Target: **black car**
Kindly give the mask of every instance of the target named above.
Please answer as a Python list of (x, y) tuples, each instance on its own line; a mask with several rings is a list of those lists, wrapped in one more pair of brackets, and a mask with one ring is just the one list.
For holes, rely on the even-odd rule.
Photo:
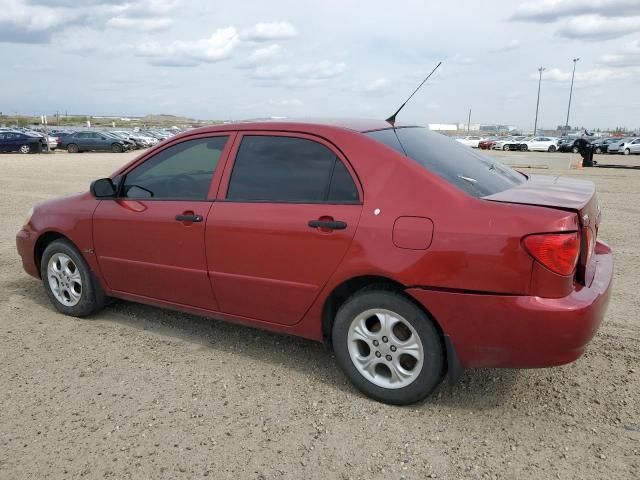
[(17, 151), (24, 154), (31, 153), (38, 153), (46, 149), (47, 147), (46, 139), (41, 136), (27, 132), (15, 131), (0, 131), (0, 152), (12, 152)]
[(566, 138), (559, 140), (557, 150), (560, 152), (566, 152), (579, 153), (582, 148), (590, 143), (590, 141), (584, 138), (580, 138), (568, 139)]
[(116, 153), (124, 152), (128, 149), (128, 145), (122, 140), (112, 136), (104, 134), (103, 132), (89, 131), (79, 131), (63, 137), (59, 140), (58, 147), (62, 149), (66, 149), (69, 153), (77, 153), (83, 151), (101, 150), (106, 151), (110, 151)]
[(125, 143), (126, 149), (129, 150), (133, 150), (138, 148), (138, 144), (134, 141), (128, 138), (127, 138), (120, 134), (112, 132), (102, 132), (102, 133), (112, 137)]
[(595, 154), (608, 153), (608, 148), (611, 143), (616, 143), (620, 141), (620, 138), (601, 138), (591, 143), (595, 149)]

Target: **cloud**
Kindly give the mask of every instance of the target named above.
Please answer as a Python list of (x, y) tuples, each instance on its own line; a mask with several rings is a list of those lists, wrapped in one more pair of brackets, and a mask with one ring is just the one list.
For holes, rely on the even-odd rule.
[(27, 43), (48, 43), (52, 35), (66, 27), (69, 23), (73, 23), (77, 17), (77, 13), (71, 10), (63, 9), (53, 9), (46, 6), (40, 6), (36, 7), (27, 3), (23, 0), (0, 0), (0, 42)]
[(610, 67), (619, 68), (623, 68), (632, 67), (640, 65), (640, 40), (636, 40), (628, 45), (622, 50), (612, 54), (607, 54), (602, 57), (599, 63)]
[(374, 80), (368, 84), (363, 87), (362, 91), (367, 94), (374, 95), (383, 95), (389, 93), (392, 87), (392, 83), (389, 79), (381, 77)]
[(282, 86), (293, 87), (307, 87), (316, 85), (330, 79), (340, 76), (346, 68), (346, 64), (342, 62), (334, 62), (323, 60), (317, 62), (301, 64), (302, 65), (281, 64), (262, 66), (256, 67), (252, 72), (251, 76), (256, 80), (263, 83), (277, 83)]
[[(621, 71), (620, 69), (602, 68), (598, 68), (582, 72), (577, 71), (575, 75), (575, 83), (578, 85), (595, 85), (626, 78), (629, 76), (629, 72)], [(543, 72), (543, 81), (548, 81), (560, 83), (567, 83), (571, 81), (572, 71), (566, 71), (556, 68), (552, 68)], [(538, 79), (538, 73), (529, 76), (533, 79)]]
[(637, 0), (540, 0), (536, 1), (530, 1), (520, 5), (510, 18), (513, 20), (544, 23), (553, 23), (565, 17), (571, 17), (584, 15), (595, 14), (606, 17), (624, 17), (640, 15), (640, 2)]
[(228, 59), (239, 42), (238, 33), (234, 26), (217, 29), (209, 38), (192, 41), (174, 41), (166, 45), (155, 42), (148, 42), (139, 46), (137, 52), (138, 56), (150, 57), (152, 64), (157, 65), (182, 67), (187, 66), (193, 66), (203, 63), (212, 63)]
[(173, 22), (172, 19), (164, 17), (156, 18), (135, 18), (118, 16), (110, 19), (106, 22), (106, 26), (111, 28), (127, 30), (135, 29), (135, 30), (148, 32), (165, 30), (170, 27)]
[(564, 21), (562, 26), (556, 32), (557, 36), (573, 39), (589, 41), (595, 41), (604, 40), (621, 37), (636, 32), (640, 31), (640, 16), (623, 18), (609, 18), (599, 15), (582, 15), (584, 16), (574, 17)]
[(173, 22), (169, 15), (177, 6), (180, 0), (84, 0), (80, 2), (73, 0), (0, 0), (0, 42), (27, 43), (49, 43), (53, 35), (73, 27), (84, 26), (95, 28), (109, 27), (123, 29), (136, 29), (144, 31), (155, 31), (165, 29)]
[(515, 50), (519, 48), (521, 44), (520, 40), (514, 39), (496, 48), (490, 50), (489, 52), (492, 53), (501, 53)]
[(260, 42), (289, 39), (298, 36), (297, 30), (288, 21), (279, 21), (270, 23), (260, 22), (255, 25), (242, 31), (241, 36), (242, 40), (256, 42)]

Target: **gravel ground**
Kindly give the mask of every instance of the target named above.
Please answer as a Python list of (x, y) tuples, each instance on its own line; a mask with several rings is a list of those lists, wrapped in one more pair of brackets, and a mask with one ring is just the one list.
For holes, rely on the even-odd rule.
[[(332, 355), (321, 344), (121, 301), (86, 320), (70, 318), (54, 312), (39, 282), (23, 273), (13, 239), (29, 207), (35, 202), (88, 188), (89, 180), (109, 174), (133, 154), (59, 154), (51, 155), (0, 155), (0, 478), (227, 478), (231, 479), (326, 478), (443, 478), (640, 479), (640, 338), (638, 285), (640, 281), (640, 168), (547, 169), (538, 171), (590, 178), (597, 183), (604, 215), (600, 236), (613, 246), (616, 262), (614, 290), (606, 321), (582, 359), (565, 367), (535, 370), (471, 370), (453, 387), (443, 385), (429, 400), (403, 409), (372, 402), (355, 391), (341, 374)], [(640, 165), (640, 157), (600, 156), (599, 160), (624, 166)], [(570, 155), (527, 153), (528, 157), (557, 158), (560, 166)]]

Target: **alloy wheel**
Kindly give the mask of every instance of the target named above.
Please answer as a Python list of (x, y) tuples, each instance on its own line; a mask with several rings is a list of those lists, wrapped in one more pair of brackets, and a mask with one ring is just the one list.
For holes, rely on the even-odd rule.
[(61, 304), (69, 307), (76, 306), (81, 299), (83, 290), (82, 279), (79, 269), (71, 258), (65, 254), (61, 253), (56, 253), (50, 258), (47, 268), (47, 274), (49, 285), (54, 296)]
[(424, 350), (421, 339), (416, 331), (408, 321), (399, 315), (391, 311), (383, 309), (370, 309), (360, 314), (352, 321), (348, 334), (348, 350), (353, 364), (361, 375), (369, 381), (377, 386), (389, 389), (396, 389), (405, 387), (413, 382), (419, 375), (422, 370), (424, 362)]

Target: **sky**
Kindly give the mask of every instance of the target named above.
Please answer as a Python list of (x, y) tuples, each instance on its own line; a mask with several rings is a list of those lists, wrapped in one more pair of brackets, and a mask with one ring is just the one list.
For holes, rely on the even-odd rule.
[(54, 113), (136, 116), (165, 113), (204, 119), (233, 120), (262, 117), (355, 117), (386, 118), (398, 107), (440, 60), (444, 63), (397, 119), (418, 124), (465, 122), (470, 108), (472, 123), (507, 124), (530, 130), (534, 124), (539, 66), (543, 68), (538, 126), (550, 128), (565, 124), (573, 64), (572, 59), (577, 58), (570, 124), (596, 128), (621, 126), (640, 128), (640, 0), (477, 0), (473, 1), (375, 0), (270, 1), (151, 0), (0, 0), (0, 112), (38, 115)]

